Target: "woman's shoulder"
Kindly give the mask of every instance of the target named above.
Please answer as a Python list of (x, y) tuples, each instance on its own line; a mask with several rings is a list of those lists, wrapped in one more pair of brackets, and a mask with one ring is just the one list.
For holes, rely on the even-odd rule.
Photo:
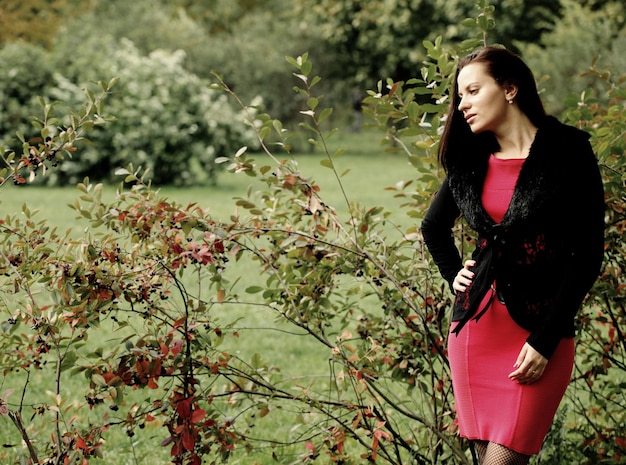
[(589, 133), (573, 126), (562, 123), (553, 117), (548, 117), (538, 133), (537, 138), (536, 154), (534, 159), (538, 169), (550, 172), (557, 183), (567, 179), (594, 176), (598, 169), (598, 162), (591, 143)]
[(540, 126), (536, 136), (535, 142), (531, 148), (531, 153), (535, 152), (539, 157), (541, 164), (556, 165), (561, 168), (566, 164), (578, 164), (577, 160), (595, 159), (590, 142), (590, 134), (573, 126), (567, 125), (551, 116), (546, 118)]
[(539, 128), (539, 132), (544, 134), (549, 140), (552, 140), (558, 143), (578, 143), (581, 141), (587, 140), (591, 137), (589, 133), (573, 126), (563, 123), (553, 116), (547, 116)]

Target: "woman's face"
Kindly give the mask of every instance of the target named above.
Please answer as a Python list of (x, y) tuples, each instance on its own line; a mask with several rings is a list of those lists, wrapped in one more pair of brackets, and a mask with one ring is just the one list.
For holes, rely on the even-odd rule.
[(461, 69), (457, 78), (459, 101), (458, 110), (462, 112), (473, 133), (491, 131), (497, 134), (499, 128), (507, 122), (509, 104), (506, 97), (512, 98), (507, 91), (501, 86), (487, 73), (486, 66), (482, 63), (470, 63)]

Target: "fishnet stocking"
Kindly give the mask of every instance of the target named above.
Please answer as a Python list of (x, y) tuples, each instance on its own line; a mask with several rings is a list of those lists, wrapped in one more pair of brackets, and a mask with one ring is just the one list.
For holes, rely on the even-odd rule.
[(489, 442), (487, 446), (485, 453), (481, 461), (481, 465), (527, 465), (529, 461), (530, 456), (513, 451), (501, 445)]
[(489, 442), (488, 441), (480, 440), (475, 440), (477, 441), (473, 441), (474, 447), (478, 457), (479, 464), (483, 464)]

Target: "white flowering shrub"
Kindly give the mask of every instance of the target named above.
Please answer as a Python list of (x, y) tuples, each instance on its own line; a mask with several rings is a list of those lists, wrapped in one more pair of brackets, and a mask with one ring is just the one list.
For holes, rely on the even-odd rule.
[(49, 59), (45, 52), (42, 48), (22, 42), (6, 43), (0, 50), (0, 111), (0, 145), (15, 139), (16, 133), (25, 133), (32, 130), (31, 119), (33, 115), (41, 113), (41, 108), (37, 101), (39, 96), (45, 96), (52, 78), (53, 70)]
[(131, 41), (125, 40), (119, 42), (100, 38), (97, 46), (86, 45), (73, 53), (74, 67), (63, 75), (63, 68), (56, 76), (56, 85), (52, 92), (55, 99), (72, 103), (83, 99), (83, 89), (90, 80), (115, 77), (120, 78), (115, 92), (107, 101), (106, 113), (115, 116), (115, 122), (96, 129), (91, 135), (91, 144), (81, 151), (80, 158), (62, 164), (51, 179), (64, 182), (77, 182), (85, 176), (102, 180), (110, 179), (117, 168), (131, 164), (149, 169), (151, 180), (158, 185), (166, 184), (183, 185), (209, 179), (214, 180), (216, 166), (213, 160), (218, 156), (229, 155), (242, 145), (255, 146), (253, 131), (243, 124), (243, 115), (235, 111), (222, 92), (210, 89), (210, 83), (187, 71), (183, 65), (185, 57), (183, 52), (154, 51), (148, 56), (142, 55)]

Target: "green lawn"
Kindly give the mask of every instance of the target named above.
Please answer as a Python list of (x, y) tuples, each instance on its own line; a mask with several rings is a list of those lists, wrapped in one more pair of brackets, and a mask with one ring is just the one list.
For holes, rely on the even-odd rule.
[[(328, 141), (331, 150), (344, 146), (346, 152), (334, 161), (349, 201), (375, 206), (381, 205), (393, 210), (402, 203), (384, 188), (413, 177), (414, 169), (401, 152), (388, 153), (380, 143), (381, 133), (374, 131), (357, 133), (336, 134)], [(40, 209), (40, 216), (49, 220), (51, 225), (64, 229), (69, 225), (83, 229), (85, 224), (76, 224), (75, 212), (65, 206), (79, 197), (80, 193), (75, 187), (14, 186), (6, 184), (0, 192), (0, 214), (18, 211), (25, 202), (31, 210)], [(192, 202), (210, 210), (216, 219), (227, 218), (235, 209), (233, 197), (244, 196), (249, 185), (257, 185), (259, 181), (244, 174), (233, 174), (225, 172), (219, 174), (216, 186), (194, 186), (187, 188), (164, 187), (160, 189), (163, 194), (170, 198), (183, 203)], [(327, 204), (336, 208), (340, 213), (346, 211), (346, 203), (335, 175), (329, 168), (320, 165), (320, 161), (327, 157), (318, 149), (315, 153), (295, 154), (275, 154), (278, 159), (290, 157), (296, 159), (303, 175), (308, 178), (313, 178), (321, 188), (321, 195)], [(250, 155), (260, 164), (272, 164), (266, 155), (260, 153)], [(106, 186), (104, 198), (112, 198), (118, 186)]]
[[(237, 328), (241, 336), (236, 347), (224, 345), (223, 349), (248, 360), (256, 353), (262, 354), (262, 358), (281, 368), (283, 375), (299, 379), (304, 386), (314, 383), (322, 388), (328, 377), (328, 349), (310, 338), (283, 331), (294, 330), (275, 320), (275, 316), (268, 308), (252, 305), (240, 305), (235, 308), (228, 305), (214, 311), (215, 316), (222, 324), (237, 320)], [(393, 193), (384, 188), (412, 178), (414, 170), (402, 153), (386, 153), (380, 142), (380, 133), (365, 132), (357, 134), (345, 134), (330, 142), (333, 149), (343, 146), (348, 151), (335, 161), (339, 173), (348, 172), (340, 178), (349, 201), (362, 203), (367, 206), (383, 206), (392, 213), (391, 218), (403, 230), (415, 222), (401, 213), (398, 208), (402, 201), (393, 197)], [(0, 211), (4, 214), (20, 211), (22, 205), (27, 204), (30, 210), (39, 210), (38, 217), (47, 219), (50, 224), (64, 230), (71, 227), (78, 236), (88, 226), (84, 220), (77, 219), (74, 211), (66, 206), (80, 197), (80, 192), (74, 187), (53, 188), (37, 186), (7, 186), (0, 192)], [(221, 173), (216, 186), (198, 186), (186, 188), (162, 187), (161, 194), (182, 203), (195, 203), (210, 210), (215, 219), (227, 219), (235, 210), (235, 197), (244, 196), (249, 185), (258, 186), (258, 180), (242, 174)], [(167, 462), (167, 450), (155, 448), (167, 432), (158, 426), (149, 426), (131, 439), (121, 432), (113, 430), (106, 436), (108, 441), (104, 463), (156, 465)], [(321, 188), (320, 193), (326, 204), (335, 207), (339, 214), (346, 217), (347, 206), (335, 174), (329, 169), (319, 164), (325, 155), (318, 153), (295, 155), (303, 175), (314, 179)], [(281, 424), (281, 416), (270, 415), (259, 422), (257, 431), (264, 435), (268, 431), (289, 430), (289, 425)], [(92, 342), (105, 346), (118, 344), (121, 336), (108, 330), (106, 324)], [(239, 273), (243, 283), (252, 283), (260, 278), (254, 268), (236, 265), (230, 273)], [(274, 463), (267, 452), (234, 460), (230, 463)], [(30, 387), (40, 394), (51, 388), (48, 380), (33, 376)], [(6, 432), (13, 428), (6, 417), (0, 417), (0, 428)], [(105, 198), (114, 199), (116, 186), (106, 186)], [(266, 164), (263, 153), (254, 156), (259, 163)], [(0, 463), (4, 463), (2, 453), (0, 451)]]

